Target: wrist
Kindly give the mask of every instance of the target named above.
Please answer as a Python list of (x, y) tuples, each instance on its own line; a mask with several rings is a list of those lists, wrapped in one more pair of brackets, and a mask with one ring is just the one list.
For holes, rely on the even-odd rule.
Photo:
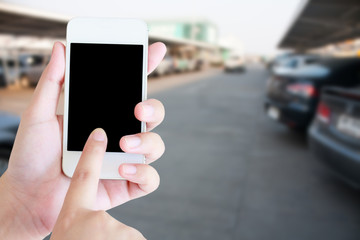
[(11, 192), (11, 188), (7, 182), (5, 174), (0, 178), (0, 234), (1, 238), (8, 239), (27, 239), (31, 240), (36, 239), (41, 239), (43, 238), (39, 233), (37, 228), (33, 221), (33, 218), (29, 209), (23, 204), (17, 198), (14, 193)]

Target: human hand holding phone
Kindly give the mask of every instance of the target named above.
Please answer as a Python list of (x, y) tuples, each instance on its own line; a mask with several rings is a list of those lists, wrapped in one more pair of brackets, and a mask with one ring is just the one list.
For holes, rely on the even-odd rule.
[[(63, 83), (65, 68), (65, 46), (60, 43), (55, 43), (51, 60), (41, 77), (29, 106), (23, 115), (9, 162), (9, 168), (0, 179), (1, 204), (0, 215), (0, 236), (9, 239), (42, 239), (52, 231), (61, 208), (71, 180), (63, 174), (61, 169), (62, 147), (62, 116), (56, 115), (56, 109)], [(100, 180), (94, 210), (107, 210), (133, 199), (143, 196), (155, 190), (159, 184), (159, 177), (155, 169), (146, 164), (136, 165), (120, 166), (119, 173), (128, 181), (108, 180)], [(164, 144), (159, 135), (151, 132), (135, 134), (140, 140), (125, 136), (120, 141), (120, 147), (126, 152), (144, 154), (148, 164), (158, 159), (164, 151)], [(135, 108), (135, 116), (138, 120), (146, 122), (148, 132), (161, 123), (164, 117), (164, 107), (158, 100), (150, 99), (138, 104)], [(157, 66), (162, 59), (166, 51), (166, 47), (161, 42), (149, 46), (148, 67), (149, 74)], [(129, 146), (134, 142), (140, 144), (137, 146)], [(124, 170), (130, 170), (131, 174), (126, 174)]]
[(141, 233), (135, 229), (119, 222), (104, 211), (94, 211), (93, 208), (96, 202), (101, 166), (103, 161), (107, 143), (106, 133), (101, 129), (95, 129), (90, 135), (87, 141), (71, 181), (71, 183), (65, 198), (63, 206), (56, 223), (50, 240), (60, 240), (64, 239), (71, 240), (86, 240), (90, 239), (95, 240), (106, 239), (110, 240), (127, 239), (137, 239), (135, 240), (145, 239)]

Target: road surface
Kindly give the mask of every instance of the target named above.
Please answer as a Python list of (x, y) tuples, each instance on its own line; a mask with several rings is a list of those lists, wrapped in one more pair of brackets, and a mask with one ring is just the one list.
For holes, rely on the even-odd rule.
[(121, 221), (140, 230), (147, 239), (180, 240), (190, 239), (203, 240), (217, 239), (226, 240), (264, 240), (275, 239), (279, 240), (360, 239), (360, 193), (338, 181), (309, 152), (305, 135), (290, 131), (285, 127), (268, 119), (263, 112), (263, 100), (265, 84), (268, 74), (265, 70), (259, 67), (252, 67), (244, 74), (232, 74), (218, 73), (203, 80), (158, 93), (152, 96), (163, 101), (166, 107), (166, 120), (156, 131), (163, 137), (167, 147), (165, 155), (154, 164), (161, 176), (161, 184), (158, 190), (147, 197), (127, 203), (110, 211), (112, 215)]
[[(259, 67), (253, 66), (244, 74), (226, 74), (220, 71), (175, 76), (152, 80), (149, 86), (152, 90), (150, 96), (162, 100), (166, 107), (166, 118), (163, 124), (155, 130), (162, 136), (166, 144), (166, 154), (153, 165), (160, 172), (161, 184), (158, 190), (148, 196), (129, 202), (108, 212), (122, 222), (140, 230), (147, 239), (156, 240), (270, 240), (310, 240), (314, 239), (341, 240), (360, 239), (360, 193), (334, 178), (308, 150), (306, 136), (290, 131), (285, 127), (268, 119), (264, 114), (263, 105), (265, 82), (268, 75), (267, 71)], [(22, 92), (5, 90), (1, 92), (3, 107), (10, 106), (3, 99), (12, 99), (9, 104), (13, 104), (14, 111), (21, 111), (28, 102), (31, 91)]]

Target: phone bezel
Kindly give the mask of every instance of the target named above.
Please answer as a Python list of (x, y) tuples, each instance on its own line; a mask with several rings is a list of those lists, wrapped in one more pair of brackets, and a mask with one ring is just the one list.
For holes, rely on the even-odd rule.
[[(143, 45), (143, 66), (142, 89), (142, 101), (146, 100), (147, 96), (147, 79), (148, 33), (147, 25), (144, 21), (137, 19), (109, 18), (101, 18), (80, 17), (70, 20), (67, 26), (66, 53), (65, 87), (64, 100), (63, 142), (63, 149), (62, 168), (65, 176), (72, 177), (81, 155), (82, 151), (67, 151), (67, 144), (68, 118), (69, 92), (69, 77), (70, 55), (70, 47), (71, 43), (118, 44), (134, 44)], [(103, 179), (122, 179), (118, 172), (118, 167), (123, 163), (145, 163), (145, 159), (144, 155), (119, 152), (106, 152), (104, 158), (100, 178)], [(141, 121), (141, 132), (146, 132), (146, 124)]]

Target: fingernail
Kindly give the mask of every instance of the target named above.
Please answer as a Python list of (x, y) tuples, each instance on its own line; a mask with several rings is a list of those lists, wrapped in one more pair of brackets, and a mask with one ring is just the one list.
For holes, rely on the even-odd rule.
[(95, 129), (92, 133), (92, 138), (96, 141), (105, 141), (106, 135), (105, 131), (103, 129), (99, 128)]
[(126, 136), (125, 139), (126, 145), (131, 148), (133, 148), (137, 147), (141, 144), (141, 140), (138, 136), (134, 135), (128, 135), (130, 136)]
[(144, 103), (143, 105), (142, 103), (143, 112), (145, 116), (152, 116), (154, 114), (154, 110), (153, 106), (149, 105)]
[(132, 165), (123, 165), (122, 167), (125, 174), (133, 175), (136, 174), (137, 170), (136, 166)]

